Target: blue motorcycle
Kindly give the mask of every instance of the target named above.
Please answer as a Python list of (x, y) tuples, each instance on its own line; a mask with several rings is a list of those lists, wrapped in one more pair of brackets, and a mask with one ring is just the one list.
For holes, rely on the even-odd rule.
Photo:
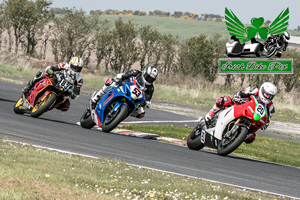
[[(81, 126), (84, 128), (90, 129), (96, 125), (102, 128), (103, 132), (109, 132), (115, 128), (121, 122), (134, 112), (145, 101), (145, 96), (144, 91), (145, 87), (145, 83), (141, 75), (136, 77), (130, 77), (128, 82), (123, 83), (122, 85), (116, 86), (111, 86), (107, 89), (105, 94), (103, 96), (99, 101), (95, 108), (92, 107), (92, 104), (90, 100), (90, 106), (85, 111), (82, 116), (80, 120)], [(94, 92), (92, 96), (96, 93)]]

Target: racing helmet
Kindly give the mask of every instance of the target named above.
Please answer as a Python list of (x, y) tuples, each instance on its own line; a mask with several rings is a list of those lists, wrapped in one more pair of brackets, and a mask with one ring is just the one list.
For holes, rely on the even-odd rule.
[(83, 67), (83, 62), (81, 58), (77, 57), (72, 57), (70, 60), (69, 65), (70, 69), (76, 73), (82, 72), (81, 71)]
[(158, 76), (158, 69), (156, 67), (149, 65), (151, 66), (146, 67), (143, 71), (143, 76), (145, 80), (145, 82), (147, 85), (151, 85), (156, 79)]
[(272, 100), (275, 95), (276, 95), (277, 91), (277, 89), (275, 85), (269, 82), (266, 82), (262, 84), (259, 90), (259, 96), (263, 103), (269, 104)]

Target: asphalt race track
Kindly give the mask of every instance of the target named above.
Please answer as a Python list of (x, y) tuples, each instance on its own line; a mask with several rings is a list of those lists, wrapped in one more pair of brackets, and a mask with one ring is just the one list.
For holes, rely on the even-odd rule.
[[(75, 123), (79, 121), (81, 116), (88, 104), (88, 96), (81, 95), (76, 101), (72, 101), (70, 110), (63, 113), (57, 109), (44, 114), (40, 117), (36, 119), (32, 118), (28, 115), (18, 115), (13, 112), (13, 107), (21, 92), (22, 85), (20, 85), (0, 80), (0, 137), (3, 138), (66, 151), (98, 157), (113, 158), (132, 164), (139, 165), (146, 167), (207, 179), (273, 193), (284, 195), (291, 197), (300, 198), (300, 168), (291, 167), (233, 156), (221, 157), (212, 152), (202, 151), (192, 151), (187, 148), (182, 146), (159, 142), (154, 140), (131, 137), (102, 132), (95, 130), (87, 130), (82, 128)], [(150, 121), (173, 121), (195, 120), (195, 118), (180, 115), (164, 111), (152, 109), (147, 111), (146, 116), (143, 120)], [(137, 120), (133, 118), (126, 121), (128, 121)]]

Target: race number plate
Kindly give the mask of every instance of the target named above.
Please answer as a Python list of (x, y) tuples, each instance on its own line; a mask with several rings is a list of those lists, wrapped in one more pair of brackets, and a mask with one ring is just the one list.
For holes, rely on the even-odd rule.
[(133, 86), (130, 86), (131, 93), (137, 98), (142, 98), (143, 96), (142, 90), (141, 92), (135, 85), (131, 85)]

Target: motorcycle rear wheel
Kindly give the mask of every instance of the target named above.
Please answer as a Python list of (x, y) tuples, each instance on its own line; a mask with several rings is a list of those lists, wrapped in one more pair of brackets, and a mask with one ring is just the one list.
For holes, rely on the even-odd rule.
[(56, 101), (57, 95), (55, 93), (51, 93), (47, 95), (44, 100), (34, 106), (31, 113), (31, 117), (37, 118), (38, 117), (48, 110), (54, 103)]
[(192, 131), (188, 137), (187, 140), (187, 145), (189, 149), (193, 150), (197, 150), (197, 151), (203, 148), (204, 148), (204, 145), (201, 141), (201, 131), (202, 129), (198, 126), (196, 126)]
[(14, 111), (16, 114), (20, 114), (23, 115), (24, 113), (25, 112), (21, 109), (20, 108), (20, 107), (23, 103), (23, 98), (20, 98), (16, 103), (14, 106)]
[(118, 112), (114, 118), (107, 124), (106, 123), (106, 118), (108, 117), (106, 114), (102, 127), (102, 131), (105, 132), (109, 132), (114, 129), (114, 128), (118, 126), (119, 123), (123, 120), (124, 120), (124, 119), (128, 112), (128, 107), (124, 105), (123, 105), (115, 112)]
[(223, 145), (223, 142), (226, 141), (226, 140), (223, 135), (223, 139), (219, 142), (217, 149), (217, 154), (223, 156), (225, 156), (229, 154), (234, 151), (234, 150), (240, 146), (245, 139), (248, 133), (248, 129), (245, 127), (240, 127), (240, 129), (239, 133), (235, 139), (227, 144), (228, 145)]
[(93, 128), (96, 124), (94, 122), (92, 118), (91, 112), (89, 108), (87, 108), (83, 114), (80, 120), (80, 123), (81, 127), (88, 129), (89, 129)]

